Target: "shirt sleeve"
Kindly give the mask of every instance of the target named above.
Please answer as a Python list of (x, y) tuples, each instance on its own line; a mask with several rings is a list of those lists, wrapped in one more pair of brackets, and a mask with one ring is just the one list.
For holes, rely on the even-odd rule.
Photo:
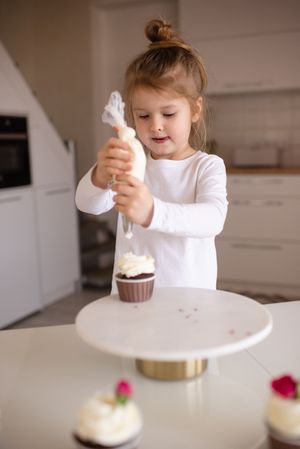
[(92, 182), (91, 177), (92, 171), (94, 167), (92, 167), (80, 181), (77, 187), (75, 197), (75, 201), (77, 208), (83, 212), (98, 215), (108, 211), (114, 206), (113, 198), (113, 192), (109, 189), (105, 190), (95, 186)]
[(226, 172), (224, 163), (222, 159), (216, 156), (211, 158), (204, 167), (199, 168), (196, 178), (195, 203), (177, 203), (165, 202), (155, 197), (154, 200), (154, 212), (152, 221), (148, 229), (179, 236), (197, 238), (207, 238), (216, 236), (222, 231), (226, 217), (228, 204), (227, 200), (226, 185)]

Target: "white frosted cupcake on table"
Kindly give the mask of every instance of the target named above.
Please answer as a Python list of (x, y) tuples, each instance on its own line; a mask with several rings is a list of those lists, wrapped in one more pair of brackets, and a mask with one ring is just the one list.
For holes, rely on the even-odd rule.
[(272, 392), (268, 401), (266, 411), (266, 421), (269, 437), (269, 444), (271, 449), (295, 449), (300, 448), (300, 382), (290, 375), (284, 375), (273, 380), (271, 384)]
[(132, 398), (133, 391), (130, 383), (126, 380), (122, 380), (117, 383), (114, 392), (98, 392), (87, 400), (80, 409), (75, 429), (73, 436), (78, 448), (83, 449), (91, 448), (98, 449), (137, 449), (141, 439), (142, 423), (142, 417), (139, 409)]
[(120, 299), (126, 302), (142, 302), (150, 299), (153, 292), (155, 276), (155, 265), (153, 257), (144, 255), (140, 256), (136, 255), (131, 252), (127, 252), (121, 257), (117, 263), (119, 271), (115, 277)]

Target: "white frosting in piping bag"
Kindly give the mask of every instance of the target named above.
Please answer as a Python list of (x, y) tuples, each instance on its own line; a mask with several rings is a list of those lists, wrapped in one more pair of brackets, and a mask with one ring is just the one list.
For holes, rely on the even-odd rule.
[(118, 134), (120, 139), (128, 143), (131, 151), (133, 155), (133, 167), (128, 173), (142, 181), (144, 180), (146, 162), (146, 158), (144, 150), (142, 145), (139, 140), (135, 138), (135, 134), (136, 134), (134, 129), (129, 127), (123, 127), (125, 128), (120, 128)]
[[(128, 143), (133, 156), (132, 165), (133, 165), (132, 169), (127, 173), (143, 181), (144, 179), (145, 170), (146, 164), (146, 156), (142, 144), (135, 136), (136, 134), (134, 129), (127, 126), (126, 122), (124, 119), (124, 107), (125, 105), (119, 92), (113, 91), (102, 115), (102, 121), (118, 128), (118, 135), (120, 139)], [(127, 218), (123, 216), (123, 228), (126, 238), (132, 238), (132, 223)]]

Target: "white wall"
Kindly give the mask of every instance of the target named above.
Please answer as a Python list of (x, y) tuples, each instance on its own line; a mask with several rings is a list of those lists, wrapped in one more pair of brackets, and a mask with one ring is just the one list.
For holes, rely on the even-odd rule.
[(282, 165), (286, 167), (293, 166), (300, 166), (300, 91), (289, 91), (285, 92), (273, 92), (216, 96), (211, 98), (210, 102), (212, 117), (212, 127), (210, 133), (211, 137), (216, 139), (218, 144), (218, 152), (225, 160), (229, 164), (233, 162), (233, 158), (234, 150), (261, 145), (272, 145), (280, 148), (280, 161)]
[(111, 2), (99, 2), (91, 9), (92, 41), (93, 99), (94, 139), (94, 147), (95, 153), (106, 138), (112, 135), (112, 130), (101, 122), (101, 114), (111, 92), (116, 89), (122, 91), (125, 71), (129, 62), (139, 54), (147, 50), (149, 43), (145, 37), (144, 30), (146, 24), (151, 18), (162, 17), (170, 21), (176, 27), (178, 13), (176, 0), (157, 0), (155, 1), (123, 2), (112, 2), (116, 4), (111, 8)]
[(90, 1), (86, 0), (46, 1), (24, 0), (0, 0), (0, 39), (13, 59), (17, 62), (23, 75), (56, 128), (63, 139), (68, 138), (75, 139), (77, 146), (77, 155), (78, 175), (81, 176), (88, 168), (93, 161), (92, 148), (92, 104), (90, 48), (90, 24), (89, 9)]

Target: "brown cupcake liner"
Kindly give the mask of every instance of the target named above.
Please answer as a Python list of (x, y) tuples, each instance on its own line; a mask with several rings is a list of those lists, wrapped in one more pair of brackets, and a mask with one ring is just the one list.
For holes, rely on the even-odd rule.
[(118, 288), (119, 296), (121, 301), (134, 303), (146, 301), (150, 299), (153, 293), (155, 274), (153, 277), (145, 279), (138, 279), (134, 280), (128, 279), (121, 279), (116, 276), (116, 283)]
[(269, 445), (270, 449), (295, 449), (300, 448), (300, 440), (299, 438), (293, 439), (285, 437), (279, 434), (269, 427), (269, 431), (268, 435)]
[(89, 441), (85, 441), (80, 438), (76, 433), (73, 433), (73, 436), (76, 443), (78, 449), (138, 449), (141, 439), (141, 434), (139, 434), (130, 440), (113, 446), (109, 446)]

